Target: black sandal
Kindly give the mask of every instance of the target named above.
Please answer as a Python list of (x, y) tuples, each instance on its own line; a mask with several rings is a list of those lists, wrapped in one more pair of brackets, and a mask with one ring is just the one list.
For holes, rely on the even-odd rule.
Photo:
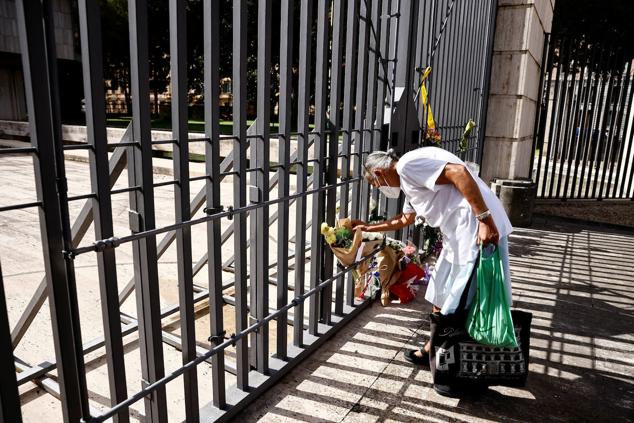
[[(429, 353), (423, 349), (421, 350), (406, 350), (404, 353), (404, 358), (409, 362), (413, 364), (422, 366), (429, 367)], [(418, 357), (415, 353), (418, 351), (421, 351), (422, 355)]]

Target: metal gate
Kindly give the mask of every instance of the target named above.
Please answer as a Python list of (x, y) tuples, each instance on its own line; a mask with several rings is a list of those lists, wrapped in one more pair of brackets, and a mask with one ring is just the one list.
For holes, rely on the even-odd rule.
[(538, 197), (548, 199), (634, 199), (634, 120), (633, 87), (634, 71), (631, 57), (626, 57), (624, 50), (606, 48), (598, 44), (589, 44), (579, 39), (555, 37), (546, 37), (544, 52), (544, 64), (541, 86), (541, 99), (537, 115), (532, 167), (533, 178), (538, 184)]
[[(321, 244), (320, 222), (348, 216), (368, 218), (368, 185), (362, 182), (362, 160), (369, 152), (390, 143), (394, 133), (414, 140), (408, 148), (415, 147), (421, 135), (387, 123), (405, 99), (415, 105), (415, 66), (437, 65), (429, 90), (447, 147), (455, 150), (465, 120), (470, 117), (484, 119), (496, 1), (451, 0), (409, 3), (398, 0), (333, 1), (281, 0), (279, 21), (273, 21), (273, 0), (234, 0), (232, 9), (233, 93), (232, 135), (220, 134), (219, 83), (219, 41), (221, 1), (205, 0), (201, 8), (204, 24), (205, 135), (190, 137), (188, 130), (186, 3), (179, 0), (169, 0), (172, 140), (153, 140), (150, 113), (147, 0), (128, 1), (133, 122), (117, 143), (107, 136), (99, 1), (79, 0), (78, 14), (86, 111), (86, 144), (64, 144), (60, 114), (52, 1), (20, 0), (15, 2), (30, 126), (30, 145), (0, 149), (1, 161), (32, 160), (35, 199), (0, 206), (4, 226), (18, 229), (27, 215), (39, 222), (42, 271), (15, 273), (20, 258), (11, 253), (0, 283), (0, 421), (21, 421), (18, 387), (33, 384), (59, 399), (63, 421), (165, 421), (169, 418), (191, 422), (229, 419), (298, 363), (368, 304), (355, 299), (351, 267), (336, 267), (331, 252)], [(247, 13), (257, 13), (257, 120), (247, 133)], [(50, 307), (50, 332), (39, 335), (53, 341), (52, 358), (22, 359), (21, 354), (39, 355), (23, 341), (46, 300)], [(279, 48), (278, 132), (272, 132), (271, 88), (272, 48)], [(173, 178), (156, 178), (153, 151), (159, 144), (171, 146)], [(189, 156), (196, 145), (204, 151), (203, 175), (194, 176)], [(33, 294), (16, 316), (13, 295), (21, 284)], [(406, 97), (396, 98), (399, 66), (407, 66)], [(72, 150), (85, 152), (88, 163), (84, 168), (64, 156)], [(484, 130), (469, 138), (470, 157), (475, 158)], [(106, 361), (101, 382), (94, 371), (97, 361)], [(280, 40), (270, 37), (273, 24), (280, 26)], [(171, 286), (175, 302), (162, 297)], [(405, 64), (396, 59), (404, 50)], [(9, 191), (11, 179), (2, 184)]]

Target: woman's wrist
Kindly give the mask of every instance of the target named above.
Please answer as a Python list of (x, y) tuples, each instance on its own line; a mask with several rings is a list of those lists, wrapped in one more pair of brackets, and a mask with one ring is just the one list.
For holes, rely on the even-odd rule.
[(483, 222), (490, 218), (491, 217), (491, 213), (489, 209), (487, 209), (480, 213), (476, 213), (475, 217), (476, 217), (477, 220)]

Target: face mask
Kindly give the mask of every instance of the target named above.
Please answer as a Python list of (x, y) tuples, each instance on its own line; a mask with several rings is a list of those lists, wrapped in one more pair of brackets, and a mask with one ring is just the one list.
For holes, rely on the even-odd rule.
[[(400, 187), (393, 187), (388, 185), (387, 181), (383, 176), (383, 181), (385, 185), (382, 185), (378, 186), (378, 188), (382, 194), (388, 198), (399, 198), (400, 194)], [(378, 182), (378, 177), (377, 180), (377, 185), (379, 185)]]
[(380, 186), (378, 189), (388, 198), (399, 198), (401, 189), (398, 187), (384, 186)]

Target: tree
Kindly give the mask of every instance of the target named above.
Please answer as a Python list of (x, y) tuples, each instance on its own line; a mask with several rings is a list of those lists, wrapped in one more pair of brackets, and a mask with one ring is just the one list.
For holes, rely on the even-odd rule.
[(634, 18), (634, 2), (630, 0), (556, 0), (552, 33), (557, 38), (565, 38), (573, 40), (573, 47), (580, 48), (598, 47), (598, 49), (613, 52), (617, 55), (611, 60), (604, 60), (601, 66), (621, 70), (624, 64), (634, 58), (634, 26), (632, 22)]

